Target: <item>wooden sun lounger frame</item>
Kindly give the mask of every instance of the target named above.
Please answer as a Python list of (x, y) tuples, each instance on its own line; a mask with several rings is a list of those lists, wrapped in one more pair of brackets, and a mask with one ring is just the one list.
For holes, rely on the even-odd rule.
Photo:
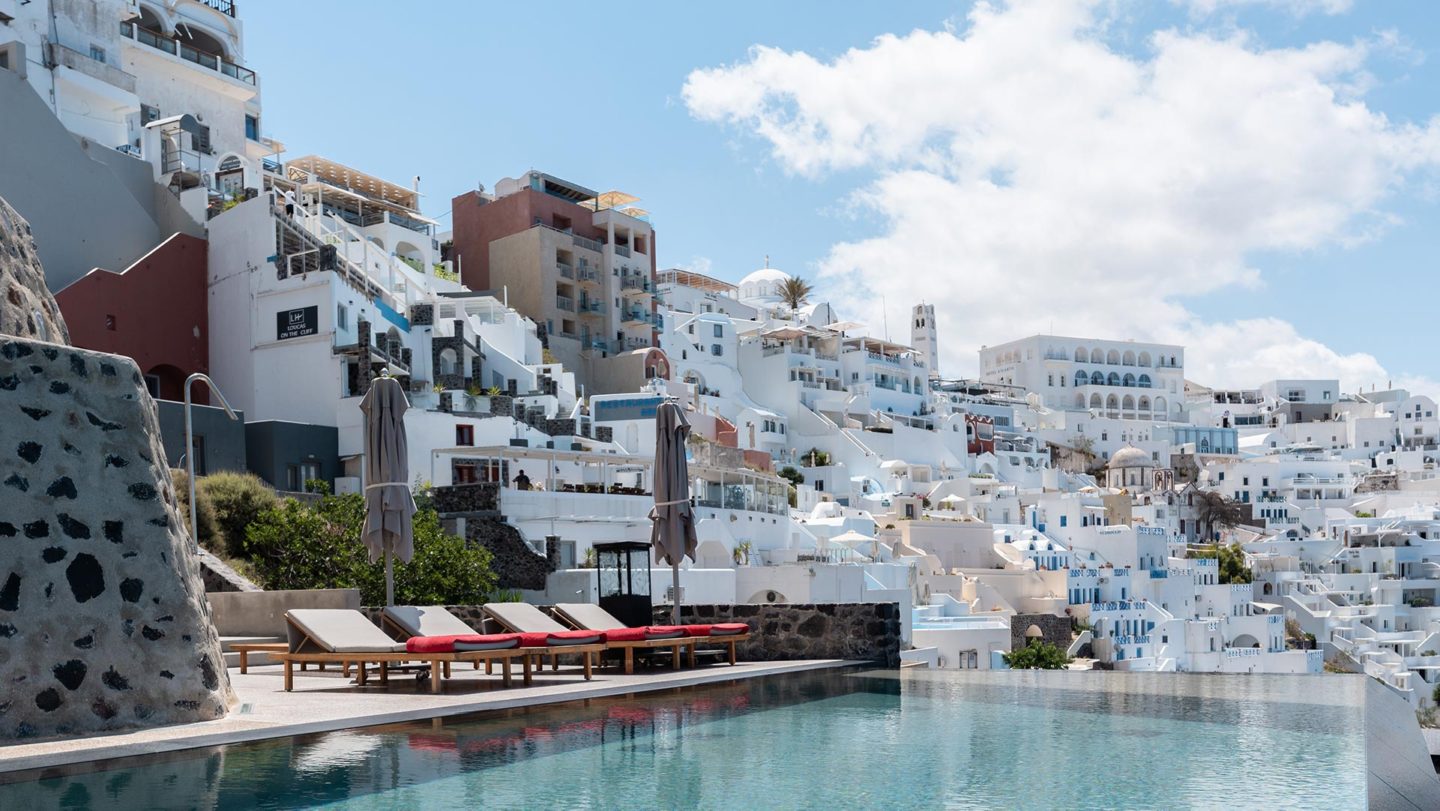
[[(574, 653), (583, 655), (583, 671), (585, 680), (592, 680), (595, 656), (606, 649), (605, 644), (592, 644), (538, 648), (510, 648), (501, 650), (523, 655), (524, 675), (524, 685), (531, 685), (533, 676), (532, 670), (543, 669), (542, 657), (548, 654), (551, 658), (552, 668), (558, 670), (557, 653)], [(381, 612), (382, 629), (388, 633), (404, 635), (408, 638), (412, 634), (393, 620), (389, 615)], [(470, 657), (459, 661), (472, 661), (476, 670), (484, 662), (487, 676), (492, 673), (493, 661), (496, 657)], [(478, 653), (490, 653), (494, 651), (478, 651)], [(469, 652), (461, 652), (456, 655), (462, 655)]]
[[(636, 649), (645, 650), (663, 648), (672, 649), (672, 667), (677, 670), (681, 668), (682, 651), (688, 647), (688, 663), (691, 668), (696, 667), (696, 648), (699, 637), (682, 636), (656, 639), (617, 641), (607, 640), (606, 644), (609, 649), (623, 651), (623, 666), (625, 675), (632, 675), (634, 671), (634, 658)], [(578, 630), (595, 630), (583, 626), (564, 612), (556, 610), (553, 615), (560, 621)]]
[[(428, 664), (431, 669), (430, 688), (433, 693), (441, 692), (441, 678), (450, 676), (451, 664), (459, 662), (486, 663), (488, 673), (494, 660), (501, 660), (503, 669), (502, 678), (505, 686), (511, 685), (511, 660), (517, 657), (521, 659), (524, 683), (528, 685), (532, 679), (531, 661), (535, 649), (514, 647), (502, 649), (438, 653), (336, 651), (302, 652), (275, 652), (270, 654), (282, 662), (284, 667), (284, 691), (293, 691), (293, 665), (338, 663), (343, 667), (353, 664), (357, 665), (356, 686), (366, 686), (368, 679), (365, 664), (375, 663), (379, 666), (380, 684), (388, 684), (388, 670), (390, 665), (416, 662)], [(318, 646), (317, 640), (287, 616), (287, 624), (305, 639)], [(587, 655), (586, 667), (588, 679), (589, 659)]]

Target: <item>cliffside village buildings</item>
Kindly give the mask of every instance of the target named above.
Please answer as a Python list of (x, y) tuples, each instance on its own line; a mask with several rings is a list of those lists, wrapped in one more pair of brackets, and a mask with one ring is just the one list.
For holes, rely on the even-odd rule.
[[(1120, 670), (1319, 673), (1324, 660), (1373, 675), (1420, 707), (1440, 677), (1440, 485), (1434, 476), (1440, 425), (1434, 400), (1404, 391), (1341, 392), (1338, 380), (1260, 380), (1252, 390), (1213, 390), (1186, 378), (1183, 346), (1042, 334), (980, 349), (977, 379), (945, 376), (934, 306), (915, 303), (907, 342), (878, 337), (819, 299), (792, 309), (781, 296), (787, 273), (766, 266), (733, 283), (659, 262), (655, 227), (635, 196), (530, 170), (452, 199), (448, 229), (422, 213), (420, 183), (396, 183), (321, 155), (292, 156), (265, 132), (260, 76), (246, 66), (243, 27), (230, 0), (0, 0), (0, 192), (30, 221), (76, 345), (134, 356), (158, 402), (172, 465), (185, 453), (179, 406), (189, 374), (208, 373), (244, 418), (238, 424), (200, 407), (194, 456), (199, 472), (248, 468), (282, 491), (305, 491), (317, 479), (339, 493), (364, 488), (359, 401), (376, 376), (398, 377), (409, 390), (410, 469), (454, 530), (493, 549), (503, 581), (539, 601), (593, 597), (598, 587), (585, 563), (595, 543), (648, 539), (654, 408), (667, 396), (689, 409), (700, 559), (683, 571), (682, 598), (692, 602), (900, 602), (912, 656), (949, 669), (1000, 667), (999, 654), (1038, 636)], [(1223, 583), (1217, 560), (1190, 556), (1198, 543), (1241, 544), (1254, 582)], [(1217, 494), (1239, 514), (1219, 519)]]

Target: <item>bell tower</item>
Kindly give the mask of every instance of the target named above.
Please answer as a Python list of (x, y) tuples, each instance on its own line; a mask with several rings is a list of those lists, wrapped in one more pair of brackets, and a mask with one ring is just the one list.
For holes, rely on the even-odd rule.
[(917, 350), (924, 365), (928, 379), (939, 379), (938, 360), (938, 341), (934, 305), (922, 304), (913, 306), (911, 330), (911, 345)]

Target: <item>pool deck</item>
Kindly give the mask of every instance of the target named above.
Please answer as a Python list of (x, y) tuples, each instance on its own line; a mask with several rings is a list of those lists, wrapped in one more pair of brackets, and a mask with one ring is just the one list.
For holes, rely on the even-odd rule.
[(576, 666), (537, 672), (532, 685), (511, 687), (501, 687), (499, 676), (458, 667), (439, 694), (430, 693), (411, 676), (392, 675), (389, 687), (379, 686), (374, 676), (366, 688), (358, 688), (336, 670), (296, 672), (294, 692), (284, 693), (282, 671), (278, 665), (252, 666), (244, 676), (236, 668), (229, 671), (238, 701), (226, 719), (69, 739), (0, 746), (0, 774), (88, 762), (368, 726), (415, 721), (456, 715), (673, 689), (732, 680), (862, 664), (838, 660), (804, 660), (780, 662), (745, 662), (692, 669), (643, 671), (629, 676), (611, 668), (597, 670), (592, 681), (586, 682)]

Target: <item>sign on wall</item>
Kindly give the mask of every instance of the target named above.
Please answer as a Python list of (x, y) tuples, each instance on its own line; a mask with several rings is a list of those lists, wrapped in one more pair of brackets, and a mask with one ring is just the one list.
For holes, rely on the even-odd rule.
[(301, 308), (286, 310), (277, 312), (277, 340), (283, 340), (316, 334), (318, 330), (318, 306), (310, 306)]
[(592, 413), (594, 421), (603, 422), (648, 419), (654, 419), (662, 401), (661, 397), (636, 397), (592, 402)]

